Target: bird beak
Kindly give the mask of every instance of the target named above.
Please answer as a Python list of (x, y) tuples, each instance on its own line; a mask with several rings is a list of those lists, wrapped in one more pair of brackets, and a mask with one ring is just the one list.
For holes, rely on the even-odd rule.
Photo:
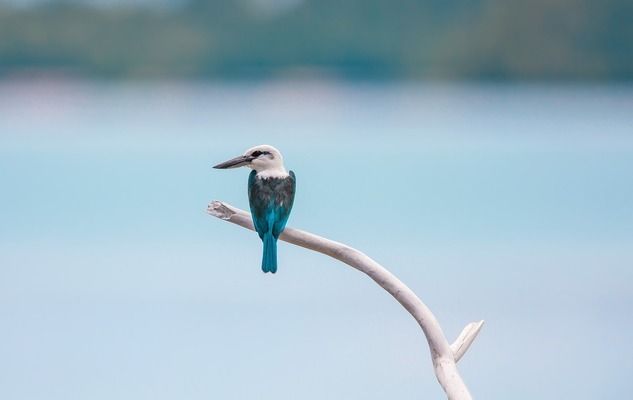
[(240, 167), (249, 164), (253, 159), (252, 157), (244, 155), (242, 155), (216, 165), (212, 168), (219, 169), (227, 169)]

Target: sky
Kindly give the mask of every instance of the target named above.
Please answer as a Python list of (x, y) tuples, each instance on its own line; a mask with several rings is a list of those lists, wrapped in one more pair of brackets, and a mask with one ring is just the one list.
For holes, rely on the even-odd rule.
[(362, 84), (275, 82), (256, 84), (104, 84), (73, 82), (0, 83), (0, 375), (0, 399), (130, 399), (207, 398), (316, 399), (443, 398), (433, 373), (427, 345), (416, 322), (370, 279), (328, 257), (283, 243), (279, 247), (279, 272), (273, 276), (259, 271), (261, 243), (255, 234), (205, 214), (206, 204), (215, 198), (246, 209), (247, 170), (216, 171), (210, 167), (259, 143), (273, 144), (283, 152), (287, 166), (297, 174), (297, 196), (289, 224), (348, 244), (370, 255), (409, 285), (436, 315), (451, 342), (468, 322), (486, 319), (486, 325), (458, 366), (475, 399), (588, 399), (618, 397), (630, 392), (633, 354), (630, 345), (633, 269), (633, 157), (632, 88), (608, 86)]

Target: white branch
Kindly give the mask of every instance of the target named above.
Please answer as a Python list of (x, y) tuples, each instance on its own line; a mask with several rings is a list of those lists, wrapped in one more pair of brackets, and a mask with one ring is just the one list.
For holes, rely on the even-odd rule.
[[(483, 321), (475, 322), (468, 324), (454, 343), (450, 346), (444, 335), (438, 321), (429, 309), (415, 294), (412, 290), (391, 273), (365, 254), (348, 246), (301, 230), (286, 228), (280, 236), (281, 240), (331, 256), (366, 274), (396, 299), (415, 319), (422, 329), (427, 339), (437, 379), (446, 393), (449, 400), (471, 400), (472, 397), (457, 370), (456, 363), (468, 349), (483, 325)], [(210, 203), (207, 210), (210, 215), (223, 219), (248, 229), (254, 230), (250, 214), (244, 211), (218, 201)]]
[(455, 363), (459, 361), (468, 349), (478, 334), (484, 324), (483, 320), (476, 322), (471, 322), (464, 328), (459, 336), (451, 346), (451, 349), (455, 359)]

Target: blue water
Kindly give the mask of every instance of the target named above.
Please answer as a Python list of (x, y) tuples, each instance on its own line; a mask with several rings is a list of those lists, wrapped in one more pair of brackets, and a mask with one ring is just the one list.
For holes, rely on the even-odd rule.
[(458, 367), (476, 399), (622, 398), (633, 390), (633, 348), (630, 344), (633, 301), (633, 87), (390, 85), (282, 82), (235, 85), (203, 84), (97, 84), (70, 82), (0, 83), (0, 399), (327, 399), (443, 398), (432, 371), (427, 345), (413, 319), (371, 280), (329, 258), (280, 242), (278, 275), (265, 275), (259, 270), (261, 243), (255, 234), (205, 215), (206, 203), (217, 198), (246, 209), (246, 170), (216, 171), (210, 167), (256, 144), (272, 143), (283, 151), (287, 166), (297, 173), (298, 193), (289, 225), (322, 234), (365, 251), (405, 281), (432, 308), (451, 341), (468, 322), (485, 318), (486, 326)]

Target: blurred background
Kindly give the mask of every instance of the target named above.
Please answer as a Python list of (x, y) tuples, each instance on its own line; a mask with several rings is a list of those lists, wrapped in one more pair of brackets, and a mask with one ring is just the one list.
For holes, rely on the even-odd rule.
[(327, 257), (281, 243), (279, 272), (273, 276), (260, 272), (261, 243), (255, 234), (205, 215), (206, 203), (217, 198), (247, 209), (246, 170), (217, 171), (210, 168), (256, 144), (271, 143), (283, 151), (287, 166), (297, 173), (298, 191), (290, 225), (342, 241), (368, 253), (407, 283), (433, 310), (451, 341), (469, 321), (486, 319), (484, 329), (458, 367), (476, 399), (622, 398), (633, 391), (632, 307), (633, 294), (633, 3), (622, 0), (499, 1), (495, 0), (407, 1), (217, 0), (88, 0), (82, 1), (0, 0), (0, 398), (9, 400), (54, 399), (412, 399), (445, 397), (433, 374), (427, 344), (414, 320), (390, 297), (365, 276)]

